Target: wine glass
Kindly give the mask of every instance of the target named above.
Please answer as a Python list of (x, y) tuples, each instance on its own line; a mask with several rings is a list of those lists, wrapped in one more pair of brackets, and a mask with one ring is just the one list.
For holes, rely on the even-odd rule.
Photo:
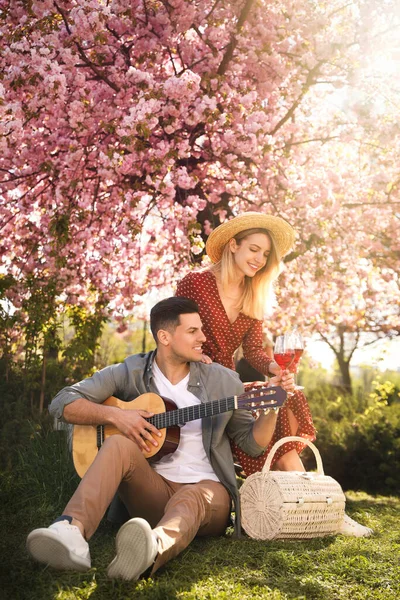
[(274, 358), (277, 364), (284, 370), (289, 369), (293, 362), (295, 358), (295, 354), (291, 339), (289, 334), (285, 333), (286, 334), (277, 336), (274, 347)]
[(298, 370), (298, 366), (301, 358), (304, 351), (305, 346), (303, 336), (297, 330), (293, 330), (288, 334), (290, 337), (290, 344), (294, 351), (294, 359), (289, 368), (290, 372), (294, 373), (294, 381), (297, 389), (304, 389), (304, 387), (296, 384), (296, 378)]

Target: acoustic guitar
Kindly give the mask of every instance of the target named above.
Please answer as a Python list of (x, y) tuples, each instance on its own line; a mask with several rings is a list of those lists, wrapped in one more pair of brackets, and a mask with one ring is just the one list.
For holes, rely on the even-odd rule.
[[(247, 391), (241, 395), (235, 396), (182, 408), (178, 408), (172, 400), (164, 398), (154, 393), (146, 393), (129, 402), (122, 401), (113, 396), (107, 399), (103, 404), (117, 407), (124, 410), (145, 410), (155, 414), (146, 420), (157, 428), (162, 434), (157, 440), (159, 444), (157, 447), (152, 446), (150, 452), (142, 451), (146, 459), (157, 460), (166, 455), (175, 451), (179, 444), (180, 432), (180, 427), (190, 421), (213, 416), (236, 409), (244, 409), (253, 411), (274, 409), (282, 406), (286, 400), (287, 394), (280, 386), (275, 387), (265, 387)], [(121, 433), (118, 429), (110, 425), (74, 425), (73, 429), (72, 446), (73, 462), (78, 475), (82, 477), (94, 460), (99, 450), (107, 437)]]

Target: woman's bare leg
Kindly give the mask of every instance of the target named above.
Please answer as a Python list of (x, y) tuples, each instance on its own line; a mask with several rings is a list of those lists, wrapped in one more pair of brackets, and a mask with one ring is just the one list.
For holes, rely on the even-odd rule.
[[(274, 465), (274, 470), (287, 471), (304, 471), (304, 466), (296, 450), (292, 449), (287, 452), (276, 461)], [(288, 417), (290, 429), (290, 435), (297, 435), (298, 427), (298, 422), (295, 416), (292, 411), (288, 408)]]

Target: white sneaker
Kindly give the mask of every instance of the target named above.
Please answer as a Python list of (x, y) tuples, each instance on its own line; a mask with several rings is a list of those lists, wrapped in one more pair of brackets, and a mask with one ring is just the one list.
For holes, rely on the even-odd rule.
[(120, 578), (126, 580), (135, 580), (153, 564), (158, 554), (158, 542), (156, 537), (147, 521), (141, 518), (132, 518), (123, 525), (118, 532), (116, 539), (116, 548), (117, 554), (108, 567), (107, 572), (108, 577), (113, 578)]
[(59, 570), (70, 570), (85, 571), (91, 568), (91, 562), (89, 548), (88, 544), (82, 535), (78, 527), (72, 525), (66, 520), (57, 522), (46, 528), (35, 529), (28, 535), (26, 545), (28, 551), (33, 558), (38, 561)]
[(340, 528), (337, 533), (343, 535), (347, 536), (360, 537), (370, 537), (374, 533), (372, 529), (368, 527), (362, 525), (357, 522), (351, 518), (345, 513), (343, 522)]

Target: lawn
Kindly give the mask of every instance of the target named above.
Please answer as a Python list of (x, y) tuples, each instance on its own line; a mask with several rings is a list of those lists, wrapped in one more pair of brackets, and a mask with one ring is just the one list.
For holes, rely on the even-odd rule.
[(1, 566), (0, 597), (9, 600), (129, 600), (139, 599), (156, 600), (180, 599), (191, 600), (297, 599), (352, 600), (364, 599), (397, 600), (400, 596), (399, 554), (400, 542), (399, 516), (400, 499), (396, 497), (371, 496), (361, 492), (347, 492), (347, 509), (349, 514), (364, 524), (372, 527), (377, 533), (370, 539), (345, 538), (341, 536), (306, 541), (260, 542), (247, 538), (237, 539), (230, 535), (216, 539), (196, 540), (182, 554), (159, 571), (154, 578), (133, 582), (112, 581), (106, 577), (106, 567), (113, 556), (116, 527), (104, 520), (90, 543), (93, 568), (87, 573), (61, 573), (34, 563), (25, 552), (25, 538), (31, 529), (47, 525), (62, 509), (77, 481), (58, 434), (49, 438), (33, 440), (32, 446), (19, 456), (18, 466), (12, 475), (3, 473), (1, 493)]

